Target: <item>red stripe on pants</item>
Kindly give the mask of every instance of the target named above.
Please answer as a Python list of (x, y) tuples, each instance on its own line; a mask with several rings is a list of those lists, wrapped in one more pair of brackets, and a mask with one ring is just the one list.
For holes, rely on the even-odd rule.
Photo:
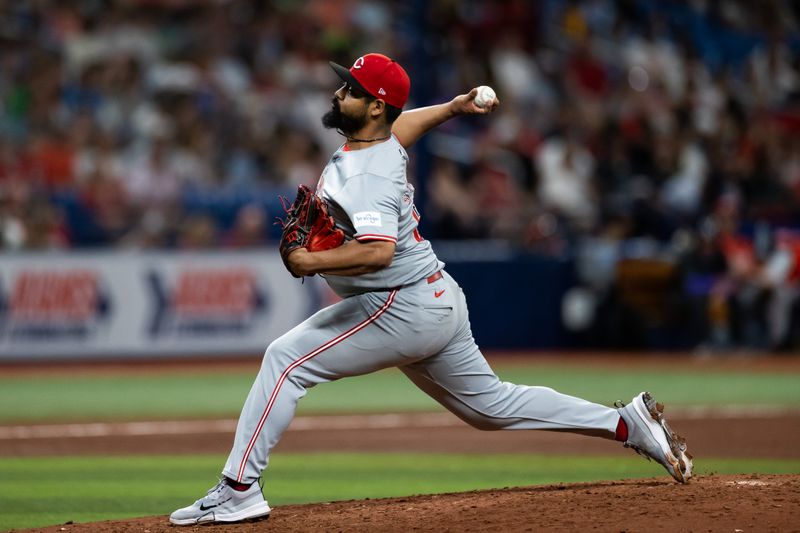
[(237, 475), (236, 482), (242, 482), (245, 466), (260, 433), (261, 432), (282, 385), (292, 370), (296, 368), (317, 355), (341, 342), (359, 331), (379, 318), (391, 305), (396, 296), (397, 290), (393, 290), (382, 307), (372, 315), (362, 322), (295, 361), (282, 373), (277, 383), (270, 396), (267, 404), (254, 433), (248, 444)]

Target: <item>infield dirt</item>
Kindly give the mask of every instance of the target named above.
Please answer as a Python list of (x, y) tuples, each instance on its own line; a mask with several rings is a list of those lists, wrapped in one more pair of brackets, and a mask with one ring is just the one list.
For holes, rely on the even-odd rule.
[(800, 531), (800, 475), (709, 475), (693, 479), (688, 485), (680, 485), (666, 479), (647, 479), (626, 481), (554, 485), (399, 498), (335, 502), (326, 504), (288, 505), (275, 508), (268, 520), (235, 525), (176, 527), (169, 525), (166, 516), (82, 524), (70, 524), (26, 531), (57, 532), (89, 532), (106, 533), (124, 531), (155, 533), (176, 533), (180, 531), (225, 532), (317, 532), (321, 531), (362, 532), (370, 531), (393, 532), (538, 531), (713, 532)]

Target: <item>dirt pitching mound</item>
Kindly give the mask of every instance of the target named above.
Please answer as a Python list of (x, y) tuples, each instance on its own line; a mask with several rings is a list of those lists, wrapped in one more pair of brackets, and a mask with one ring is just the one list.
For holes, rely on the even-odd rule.
[(166, 516), (160, 516), (85, 524), (70, 524), (29, 531), (58, 532), (109, 532), (128, 531), (154, 533), (200, 531), (204, 533), (262, 532), (375, 531), (403, 532), (414, 531), (612, 531), (616, 532), (691, 531), (703, 532), (797, 531), (800, 527), (800, 476), (796, 475), (709, 475), (696, 478), (688, 485), (680, 485), (663, 478), (575, 484), (566, 484), (384, 499), (349, 501), (276, 507), (268, 520), (227, 526), (195, 526), (179, 528), (170, 526)]

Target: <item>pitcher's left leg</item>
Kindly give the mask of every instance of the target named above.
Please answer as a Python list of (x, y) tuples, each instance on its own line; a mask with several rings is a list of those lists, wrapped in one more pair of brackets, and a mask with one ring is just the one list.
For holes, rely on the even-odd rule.
[(348, 298), (320, 311), (270, 344), (267, 349), (260, 369), (240, 415), (233, 446), (223, 472), (226, 477), (241, 483), (251, 483), (258, 479), (268, 463), (270, 452), (278, 442), (294, 416), (297, 404), (310, 387), (347, 376), (368, 373), (395, 364), (392, 351), (372, 355), (365, 347), (370, 345), (370, 339), (382, 334), (377, 322), (387, 319), (386, 314), (393, 304), (396, 295), (395, 291), (383, 293), (380, 298), (367, 295)]
[(404, 365), (437, 352), (453, 337), (446, 319), (453, 310), (448, 305), (432, 308), (420, 308), (414, 290), (405, 287), (399, 290), (371, 292), (347, 298), (319, 312), (271, 344), (267, 350), (262, 366), (241, 413), (234, 444), (222, 474), (237, 482), (248, 483), (255, 481), (267, 466), (270, 453), (293, 418), (297, 403), (312, 386), (341, 378), (369, 373), (388, 367)]
[(374, 354), (374, 347), (399, 346), (385, 323), (398, 291), (387, 291), (351, 297), (320, 311), (272, 343), (267, 350), (259, 373), (251, 389), (240, 416), (233, 446), (223, 471), (224, 479), (193, 504), (175, 511), (169, 516), (172, 524), (187, 525), (211, 522), (231, 522), (267, 516), (270, 510), (257, 481), (268, 462), (270, 453), (293, 417), (298, 400), (304, 396), (308, 388), (346, 376), (366, 373), (397, 364), (404, 356), (393, 348)]

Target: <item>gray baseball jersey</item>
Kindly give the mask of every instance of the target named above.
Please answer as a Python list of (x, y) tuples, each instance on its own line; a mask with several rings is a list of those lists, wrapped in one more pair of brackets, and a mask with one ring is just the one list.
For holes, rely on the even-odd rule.
[(465, 297), (457, 282), (442, 269), (428, 242), (416, 232), (417, 215), (413, 205), (413, 189), (406, 179), (407, 154), (395, 137), (353, 153), (338, 149), (325, 169), (316, 192), (328, 201), (337, 224), (352, 238), (360, 240), (386, 240), (398, 243), (391, 266), (378, 272), (359, 276), (326, 276), (328, 283), (345, 299), (318, 312), (270, 344), (240, 416), (233, 446), (222, 474), (239, 482), (254, 482), (268, 465), (269, 455), (294, 416), (297, 403), (314, 385), (397, 366), (413, 383), (467, 423), (481, 429), (549, 429), (591, 434), (613, 439), (621, 415), (614, 409), (556, 392), (549, 388), (501, 382), (486, 362), (472, 336)]
[(421, 237), (417, 229), (419, 216), (414, 206), (414, 188), (406, 179), (408, 154), (393, 135), (389, 140), (364, 150), (347, 151), (344, 145), (334, 154), (322, 173), (316, 192), (328, 203), (329, 212), (348, 238), (363, 241), (382, 240), (396, 243), (396, 249), (391, 266), (377, 272), (356, 276), (325, 276), (328, 283), (337, 294), (343, 297), (383, 288), (400, 287), (428, 277), (445, 267), (436, 257), (429, 242)]

